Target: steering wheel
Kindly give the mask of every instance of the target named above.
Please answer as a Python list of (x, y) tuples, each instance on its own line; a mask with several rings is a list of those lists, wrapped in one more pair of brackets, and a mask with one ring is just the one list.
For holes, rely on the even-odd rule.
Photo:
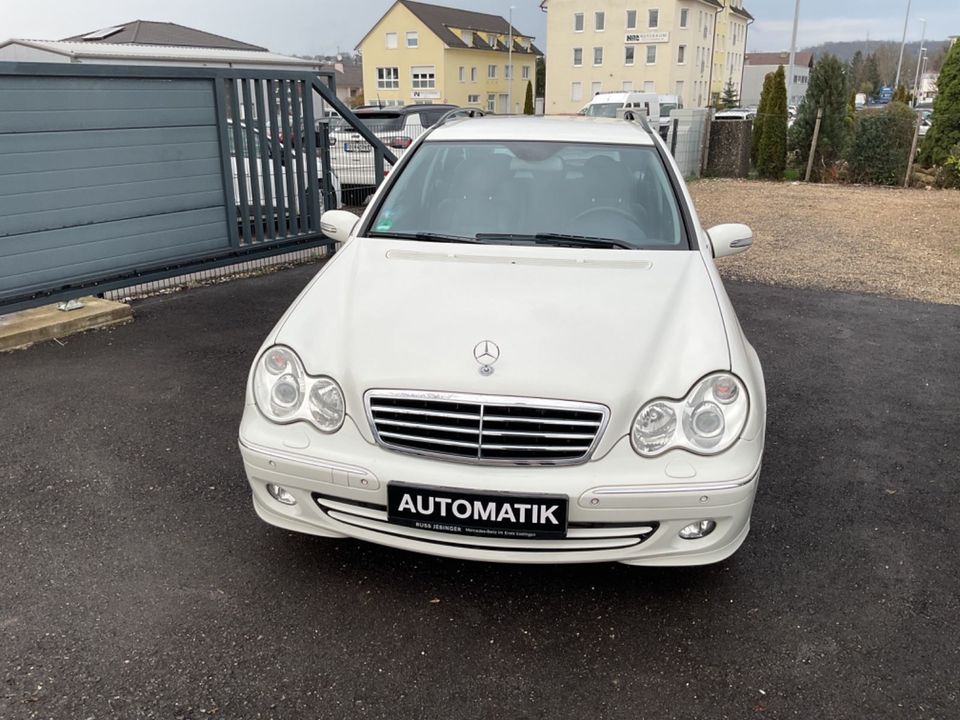
[(615, 214), (623, 217), (627, 219), (639, 229), (642, 229), (635, 216), (631, 213), (619, 208), (608, 206), (595, 206), (580, 213), (572, 218), (572, 223), (580, 220), (600, 213)]

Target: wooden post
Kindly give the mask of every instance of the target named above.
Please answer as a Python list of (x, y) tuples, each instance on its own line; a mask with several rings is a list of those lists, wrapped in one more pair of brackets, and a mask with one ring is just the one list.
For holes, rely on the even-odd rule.
[(804, 180), (805, 182), (809, 182), (812, 171), (813, 162), (817, 146), (822, 117), (822, 108), (818, 108), (816, 118), (814, 131)]
[(916, 156), (920, 128), (922, 120), (922, 116), (920, 112), (916, 112), (916, 118), (915, 129), (908, 161), (903, 187), (906, 188), (910, 187), (910, 182), (912, 174), (915, 156)]

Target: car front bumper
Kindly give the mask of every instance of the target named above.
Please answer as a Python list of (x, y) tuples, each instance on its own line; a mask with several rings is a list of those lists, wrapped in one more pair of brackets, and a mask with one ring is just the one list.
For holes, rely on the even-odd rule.
[[(246, 406), (238, 439), (257, 514), (267, 523), (289, 530), (329, 537), (349, 537), (416, 552), (463, 559), (515, 563), (557, 563), (620, 562), (637, 565), (674, 566), (707, 564), (726, 559), (739, 548), (749, 531), (751, 512), (759, 478), (763, 439), (741, 440), (723, 455), (706, 458), (676, 450), (654, 459), (640, 459), (624, 436), (602, 457), (581, 465), (545, 467), (520, 466), (498, 467), (447, 462), (389, 451), (367, 441), (349, 416), (337, 434), (324, 435), (305, 423), (279, 426), (266, 420), (253, 405)], [(387, 482), (483, 493), (566, 494), (569, 500), (567, 537), (559, 539), (493, 538), (423, 530), (387, 522)], [(716, 521), (716, 529), (704, 538), (689, 540), (678, 537), (685, 525), (704, 519)], [(267, 492), (267, 483), (283, 487), (297, 500), (295, 505), (283, 505)]]

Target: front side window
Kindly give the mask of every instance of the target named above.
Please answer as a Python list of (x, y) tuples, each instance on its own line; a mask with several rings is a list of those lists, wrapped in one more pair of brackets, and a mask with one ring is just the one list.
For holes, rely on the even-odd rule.
[(396, 67), (377, 67), (377, 89), (399, 89), (399, 69)]
[(603, 11), (595, 13), (595, 31), (603, 31), (605, 28), (605, 15)]
[(653, 146), (573, 142), (524, 141), (436, 141), (422, 144), (397, 175), (366, 232), (370, 237), (394, 237), (416, 240), (418, 234), (468, 240), (488, 244), (536, 244), (635, 249), (689, 249), (675, 196), (662, 161)]

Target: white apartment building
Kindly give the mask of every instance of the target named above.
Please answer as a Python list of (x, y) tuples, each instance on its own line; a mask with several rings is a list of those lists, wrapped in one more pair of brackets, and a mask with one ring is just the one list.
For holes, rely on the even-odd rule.
[[(727, 10), (726, 28), (737, 26), (735, 31), (725, 31), (723, 59), (729, 56), (731, 63), (741, 63), (746, 42), (746, 25), (751, 16), (742, 9), (742, 0), (737, 0), (735, 13), (719, 0), (544, 0), (542, 6), (547, 13), (545, 113), (550, 114), (575, 113), (599, 92), (631, 91), (678, 95), (686, 107), (705, 107), (711, 102), (711, 84), (718, 80), (713, 73), (720, 73), (721, 85), (728, 75), (723, 61), (715, 56), (718, 17)], [(734, 82), (739, 86), (738, 72)]]

